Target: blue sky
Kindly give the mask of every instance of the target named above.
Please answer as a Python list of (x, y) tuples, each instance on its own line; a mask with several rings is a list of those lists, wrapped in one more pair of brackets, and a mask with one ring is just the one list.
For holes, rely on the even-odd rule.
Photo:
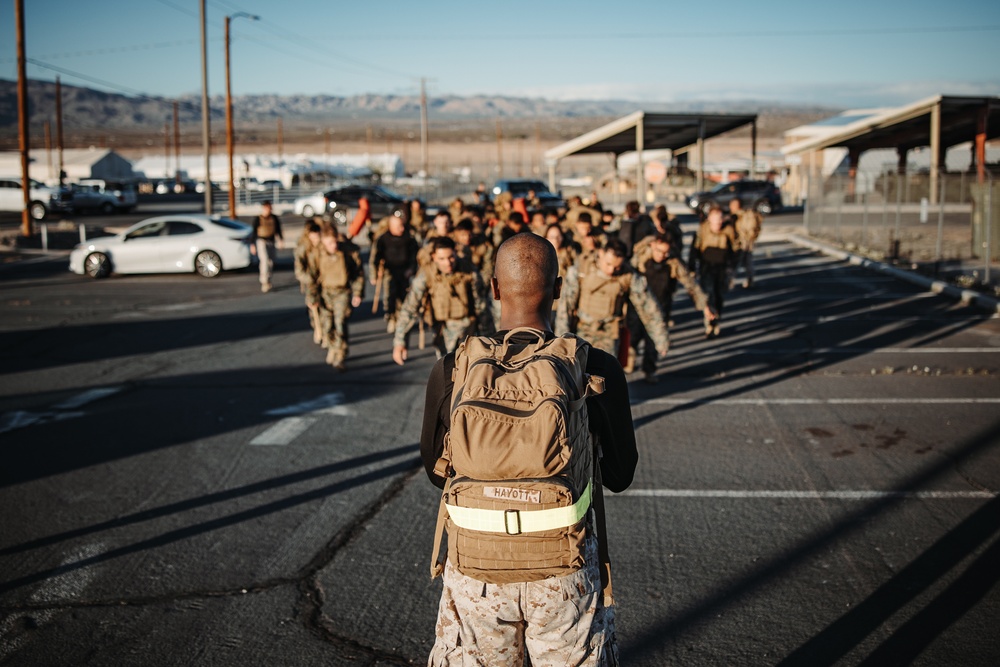
[[(1000, 94), (1000, 3), (995, 0), (826, 1), (688, 2), (684, 1), (550, 2), (511, 0), (496, 3), (309, 0), (208, 0), (210, 94), (224, 93), (223, 18), (241, 11), (261, 16), (259, 22), (240, 17), (233, 22), (233, 93), (304, 94), (417, 93), (420, 77), (427, 77), (430, 95), (502, 94), (567, 100), (616, 98), (647, 102), (743, 99), (851, 107), (901, 104), (935, 94)], [(92, 87), (109, 91), (167, 96), (201, 92), (199, 1), (191, 0), (25, 0), (26, 42), (29, 77)], [(17, 79), (13, 1), (0, 2), (0, 78)]]

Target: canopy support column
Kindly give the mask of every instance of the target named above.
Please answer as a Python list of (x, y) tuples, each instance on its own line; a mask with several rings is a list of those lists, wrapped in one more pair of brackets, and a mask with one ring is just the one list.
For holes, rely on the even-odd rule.
[(939, 181), (939, 173), (942, 162), (941, 157), (941, 106), (939, 102), (932, 107), (930, 117), (930, 157), (929, 190), (929, 203), (933, 205), (938, 203), (939, 191), (938, 185)]

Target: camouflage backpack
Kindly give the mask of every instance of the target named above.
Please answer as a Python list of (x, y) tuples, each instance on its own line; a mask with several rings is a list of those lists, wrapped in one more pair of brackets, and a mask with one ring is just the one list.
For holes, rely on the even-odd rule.
[[(447, 478), (439, 513), (431, 571), (433, 578), (444, 569), (439, 547), (444, 527), (448, 533), (448, 559), (463, 574), (488, 583), (524, 582), (568, 574), (584, 566), (583, 546), (592, 497), (600, 494), (599, 480), (595, 481), (595, 448), (589, 428), (586, 398), (604, 391), (604, 379), (585, 373), (590, 344), (571, 334), (546, 341), (544, 332), (523, 327), (509, 331), (500, 343), (489, 337), (468, 337), (456, 351), (450, 429), (435, 471)], [(538, 340), (525, 344), (511, 340), (517, 333), (530, 333)]]

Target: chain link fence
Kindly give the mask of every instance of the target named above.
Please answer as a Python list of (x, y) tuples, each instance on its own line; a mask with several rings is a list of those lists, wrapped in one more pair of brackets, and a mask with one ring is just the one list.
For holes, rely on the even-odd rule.
[(833, 243), (870, 258), (910, 265), (917, 270), (967, 285), (997, 286), (999, 277), (996, 264), (1000, 256), (1000, 179), (988, 171), (984, 183), (979, 183), (975, 173), (945, 173), (940, 175), (936, 188), (936, 197), (931, 197), (931, 181), (929, 173), (859, 173), (853, 181), (847, 175), (835, 175), (823, 179), (812, 178), (807, 181), (802, 223), (808, 235)]

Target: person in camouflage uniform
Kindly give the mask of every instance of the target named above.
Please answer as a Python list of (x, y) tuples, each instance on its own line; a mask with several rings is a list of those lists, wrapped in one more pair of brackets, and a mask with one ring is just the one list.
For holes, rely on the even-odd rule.
[(328, 351), (326, 362), (339, 371), (345, 370), (344, 362), (348, 354), (349, 345), (348, 322), (352, 308), (358, 307), (363, 300), (365, 285), (363, 266), (357, 246), (343, 238), (332, 226), (324, 225), (321, 231), (321, 246), (318, 251), (316, 264), (317, 270), (316, 288), (319, 292), (320, 310), (320, 319)]
[(482, 277), (484, 284), (488, 284), (493, 275), (494, 248), (484, 235), (475, 233), (473, 222), (469, 217), (459, 221), (452, 234), (456, 244), (456, 254), (461, 262), (469, 264), (477, 270)]
[(417, 321), (425, 298), (430, 300), (424, 309), (430, 318), (431, 329), (434, 334), (434, 344), (439, 357), (455, 350), (462, 339), (473, 333), (488, 334), (493, 332), (493, 318), (486, 297), (486, 289), (479, 272), (470, 267), (458, 265), (454, 241), (447, 237), (440, 237), (431, 241), (431, 265), (422, 267), (412, 283), (408, 294), (398, 314), (393, 346), (393, 360), (401, 366), (407, 358), (407, 339), (409, 332)]
[(562, 295), (559, 300), (555, 330), (558, 335), (569, 332), (575, 333), (587, 340), (594, 346), (618, 357), (625, 305), (631, 304), (654, 342), (659, 356), (665, 355), (669, 345), (666, 326), (655, 298), (650, 292), (644, 276), (634, 271), (625, 261), (626, 251), (623, 243), (617, 239), (610, 239), (604, 247), (597, 252), (595, 262), (589, 266), (571, 268), (566, 277)]
[[(694, 303), (696, 309), (702, 311), (707, 320), (715, 319), (715, 315), (707, 305), (707, 297), (698, 285), (693, 274), (687, 270), (674, 248), (672, 236), (663, 232), (637, 242), (631, 263), (634, 269), (645, 277), (648, 287), (658, 303), (664, 320), (669, 323), (672, 310), (673, 295), (679, 282), (685, 288)], [(630, 310), (627, 320), (631, 335), (631, 347), (624, 371), (631, 372), (640, 342), (644, 342), (641, 366), (646, 383), (656, 383), (656, 351), (654, 342), (647, 333), (641, 321)]]
[[(607, 539), (598, 527), (597, 509), (588, 511), (583, 549), (583, 564), (580, 569), (534, 581), (494, 584), (464, 574), (448, 559), (443, 568), (443, 583), (435, 629), (435, 641), (428, 660), (429, 667), (522, 667), (525, 663), (541, 667), (616, 667), (619, 663), (613, 598), (602, 579), (602, 569), (609, 564)], [(538, 330), (551, 339), (550, 316), (553, 299), (560, 296), (556, 254), (537, 234), (518, 234), (498, 249), (495, 277), (491, 285), (494, 297), (504, 301), (501, 331), (494, 338), (503, 338), (502, 333), (525, 327)], [(626, 379), (616, 359), (599, 349), (588, 350), (585, 373), (605, 379), (606, 392), (587, 398), (589, 429), (600, 444), (600, 479), (604, 487), (617, 493), (630, 487), (638, 460)], [(447, 483), (437, 464), (452, 430), (455, 355), (449, 354), (435, 364), (428, 379), (420, 444), (421, 458), (430, 481), (441, 490)]]
[(575, 222), (572, 245), (576, 258), (577, 267), (587, 266), (595, 261), (597, 251), (603, 246), (605, 235), (595, 230), (591, 214), (585, 211), (579, 214)]
[(754, 276), (754, 270), (752, 254), (757, 240), (760, 234), (762, 225), (762, 217), (757, 211), (743, 209), (738, 197), (730, 200), (730, 217), (736, 232), (739, 248), (737, 255), (735, 271), (743, 268), (745, 275), (742, 288), (747, 289), (752, 287)]
[(453, 238), (454, 224), (449, 212), (445, 210), (440, 210), (433, 219), (433, 226), (429, 228), (424, 236), (422, 245), (418, 254), (418, 264), (419, 268), (424, 268), (433, 264), (431, 255), (432, 241), (437, 238)]
[(313, 331), (313, 339), (316, 344), (324, 344), (324, 338), (319, 316), (319, 309), (318, 290), (314, 289), (318, 274), (316, 267), (316, 261), (320, 245), (320, 225), (313, 220), (309, 220), (306, 224), (294, 250), (294, 273), (300, 284), (300, 292), (304, 294), (311, 327)]
[(731, 225), (725, 225), (722, 210), (718, 205), (713, 204), (710, 208), (705, 222), (699, 228), (690, 250), (688, 262), (689, 269), (693, 271), (697, 270), (700, 285), (708, 297), (708, 304), (716, 315), (714, 320), (705, 319), (705, 338), (720, 336), (720, 326), (725, 294), (728, 289), (730, 272), (735, 263), (738, 243), (734, 229)]

